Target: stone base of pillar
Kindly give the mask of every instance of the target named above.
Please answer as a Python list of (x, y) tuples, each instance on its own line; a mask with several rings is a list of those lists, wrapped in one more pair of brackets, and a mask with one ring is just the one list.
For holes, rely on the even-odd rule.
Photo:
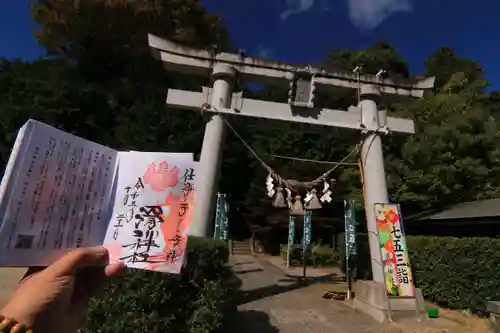
[[(419, 321), (423, 320), (427, 317), (421, 289), (416, 288), (416, 298), (391, 298), (389, 305), (384, 284), (371, 281), (358, 281), (353, 285), (354, 298), (351, 304), (352, 307), (370, 316), (377, 321), (381, 323), (391, 319), (396, 322), (401, 319), (414, 318)], [(390, 313), (389, 311), (390, 304)]]

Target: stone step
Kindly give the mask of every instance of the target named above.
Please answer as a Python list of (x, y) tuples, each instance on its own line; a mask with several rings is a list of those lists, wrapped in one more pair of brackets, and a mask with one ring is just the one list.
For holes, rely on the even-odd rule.
[(232, 249), (231, 254), (236, 255), (251, 255), (252, 253), (251, 249), (250, 242), (246, 241), (233, 241), (231, 245), (232, 247)]
[(234, 246), (231, 248), (236, 249), (250, 249), (251, 247), (247, 245), (248, 246)]

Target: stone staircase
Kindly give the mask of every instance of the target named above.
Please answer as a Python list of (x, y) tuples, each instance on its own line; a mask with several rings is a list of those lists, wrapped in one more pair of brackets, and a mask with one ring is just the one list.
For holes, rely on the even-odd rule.
[(231, 252), (230, 250), (231, 255), (252, 255), (250, 241), (247, 240), (243, 241), (236, 241), (232, 240), (231, 243)]

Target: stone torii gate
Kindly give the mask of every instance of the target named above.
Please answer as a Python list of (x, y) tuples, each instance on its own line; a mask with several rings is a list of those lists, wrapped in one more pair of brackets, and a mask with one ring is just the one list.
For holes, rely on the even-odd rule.
[[(380, 134), (389, 132), (414, 133), (414, 125), (413, 120), (388, 117), (385, 111), (379, 111), (377, 107), (381, 94), (403, 99), (423, 97), (423, 90), (433, 88), (434, 78), (415, 79), (404, 82), (395, 82), (389, 78), (382, 80), (379, 76), (340, 72), (329, 72), (308, 66), (299, 67), (279, 62), (248, 57), (242, 54), (220, 53), (186, 47), (149, 34), (149, 44), (155, 57), (162, 61), (165, 68), (172, 71), (211, 77), (213, 83), (212, 88), (203, 87), (201, 92), (197, 92), (169, 89), (166, 104), (178, 108), (192, 110), (203, 110), (213, 114), (206, 125), (197, 178), (201, 180), (197, 189), (197, 200), (190, 234), (198, 236), (211, 236), (214, 201), (219, 167), (222, 153), (225, 127), (221, 114), (246, 116), (343, 128), (361, 131), (367, 134), (367, 138), (363, 141), (361, 157), (363, 167), (364, 195), (374, 282), (384, 283), (384, 278), (374, 208), (374, 203), (389, 203)], [(288, 104), (242, 98), (242, 92), (233, 93), (233, 86), (237, 77), (252, 82), (287, 85), (291, 92)], [(348, 111), (314, 108), (314, 94), (319, 89), (335, 94), (350, 90), (359, 92), (360, 104), (350, 107)]]

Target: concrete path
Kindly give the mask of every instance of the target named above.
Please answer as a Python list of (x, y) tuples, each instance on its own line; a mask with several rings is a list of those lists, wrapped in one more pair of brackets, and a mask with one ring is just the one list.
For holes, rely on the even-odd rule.
[[(341, 271), (340, 267), (312, 267), (308, 266), (306, 271), (307, 277), (312, 277), (318, 280), (322, 280), (324, 278), (331, 281), (331, 277), (334, 275), (336, 282), (345, 281), (345, 275)], [(283, 259), (279, 256), (259, 255), (259, 260), (263, 259), (264, 260), (279, 268), (283, 271), (288, 275), (294, 277), (301, 277), (303, 274), (303, 268), (299, 266), (286, 267), (286, 264)]]
[(386, 332), (384, 327), (363, 314), (357, 312), (339, 301), (322, 299), (325, 287), (319, 284), (302, 284), (279, 268), (262, 259), (242, 255), (240, 256), (232, 256), (230, 263), (241, 285), (237, 299), (238, 303), (238, 312), (229, 320), (227, 332), (250, 333), (272, 333), (276, 332), (293, 333), (378, 333)]

